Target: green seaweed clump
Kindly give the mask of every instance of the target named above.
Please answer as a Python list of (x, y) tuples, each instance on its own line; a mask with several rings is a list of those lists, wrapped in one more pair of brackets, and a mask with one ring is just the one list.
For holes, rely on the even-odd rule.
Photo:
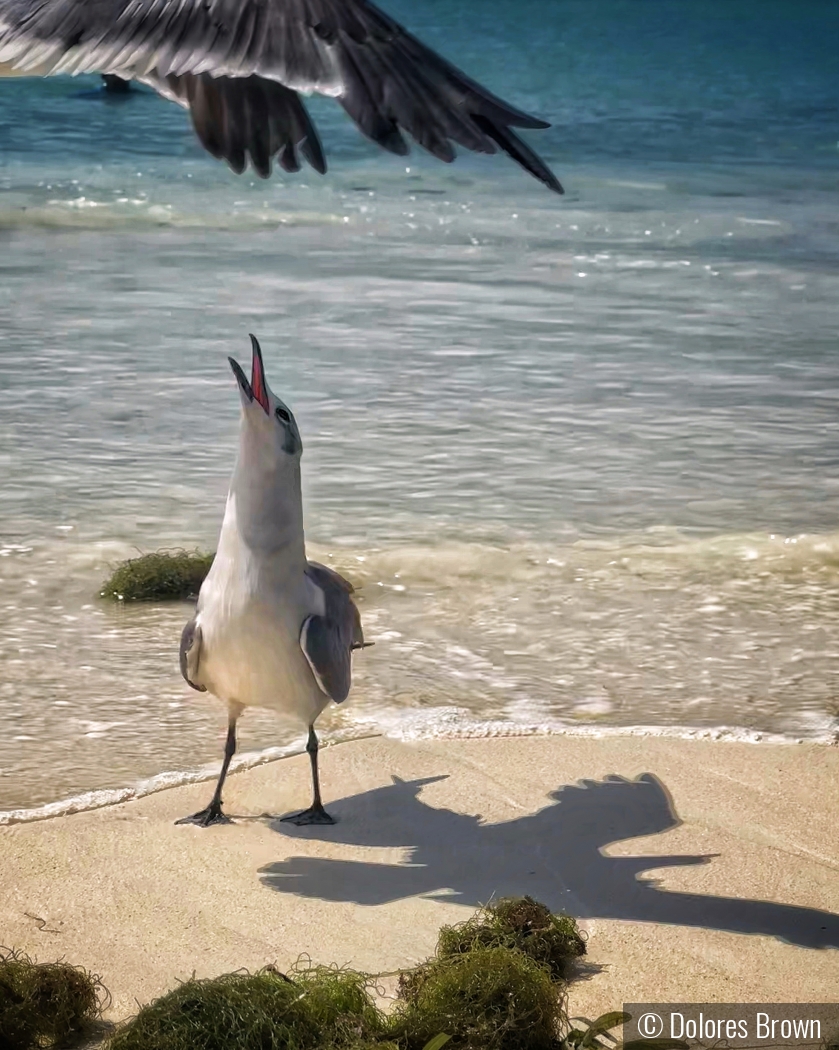
[(118, 601), (184, 600), (196, 597), (213, 561), (214, 555), (197, 551), (176, 550), (172, 551), (160, 550), (125, 561), (120, 564), (103, 584), (99, 595)]
[(386, 1019), (373, 1002), (368, 990), (371, 976), (348, 969), (320, 965), (302, 968), (298, 967), (293, 970), (293, 979), (301, 993), (301, 1002), (320, 1039), (316, 1046), (349, 1047), (355, 1050), (375, 1042), (377, 1037), (385, 1035)]
[(363, 1041), (346, 1044), (338, 1044), (328, 1043), (318, 1044), (318, 1047), (324, 1050), (332, 1050), (333, 1046), (339, 1046), (344, 1050), (401, 1050), (397, 1043), (390, 1041), (385, 1041), (365, 1039)]
[(400, 985), (401, 1000), (391, 1021), (393, 1036), (409, 1050), (421, 1050), (428, 1040), (441, 1033), (451, 1036), (451, 1046), (457, 1050), (556, 1050), (566, 1021), (563, 998), (546, 969), (520, 951), (506, 947), (479, 948), (431, 961), (419, 967), (420, 978), (409, 986)]
[(473, 950), (500, 947), (517, 949), (548, 969), (553, 981), (563, 981), (567, 978), (571, 962), (585, 954), (586, 948), (577, 923), (572, 917), (564, 914), (553, 915), (548, 907), (529, 896), (501, 899), (484, 907), (472, 918), (454, 926), (443, 926), (439, 934), (437, 952), (439, 958), (453, 957)]
[(328, 1047), (337, 1050), (358, 1050), (365, 1046), (377, 1046), (377, 1037), (384, 1034), (386, 1021), (365, 990), (369, 977), (352, 971), (322, 966), (293, 971), (293, 979), (270, 967), (253, 974), (242, 972), (207, 980), (191, 980), (148, 1005), (110, 1038), (107, 1050), (315, 1050)]
[(98, 978), (83, 969), (63, 962), (51, 963), (36, 963), (23, 953), (0, 949), (0, 1046), (5, 1050), (31, 1050), (56, 1046), (78, 1039), (89, 1031), (107, 1001), (107, 993)]

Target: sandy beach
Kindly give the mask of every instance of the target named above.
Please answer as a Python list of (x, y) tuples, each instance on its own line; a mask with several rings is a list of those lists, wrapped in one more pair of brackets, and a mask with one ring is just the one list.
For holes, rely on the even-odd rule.
[(570, 1011), (588, 1017), (627, 1001), (831, 1001), (839, 984), (839, 846), (834, 823), (839, 807), (839, 750), (827, 746), (754, 744), (642, 737), (583, 738), (554, 736), (401, 742), (379, 737), (327, 747), (321, 755), (325, 802), (339, 822), (333, 827), (300, 829), (276, 819), (309, 803), (309, 762), (304, 754), (235, 774), (224, 797), (234, 824), (205, 830), (172, 822), (207, 802), (209, 783), (170, 789), (129, 803), (0, 829), (0, 940), (44, 960), (62, 957), (100, 972), (113, 997), (108, 1017), (120, 1019), (183, 979), (273, 963), (287, 967), (300, 955), (380, 973), (416, 963), (432, 952), (439, 925), (460, 921), (493, 896), (528, 893), (579, 918), (588, 938), (587, 975), (571, 987)]

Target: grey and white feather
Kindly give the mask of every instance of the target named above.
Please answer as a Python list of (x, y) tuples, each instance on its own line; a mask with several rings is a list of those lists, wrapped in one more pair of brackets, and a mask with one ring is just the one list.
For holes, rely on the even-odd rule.
[(303, 447), (297, 424), (289, 408), (268, 388), (259, 344), (253, 336), (252, 376), (249, 381), (236, 361), (230, 360), (239, 385), (242, 408), (239, 447), (215, 558), (199, 593), (195, 616), (187, 623), (181, 638), (180, 663), (183, 677), (193, 688), (210, 692), (227, 703), (229, 713), (228, 734), (221, 774), (209, 807), (184, 820), (204, 826), (225, 821), (220, 793), (236, 746), (235, 725), (243, 710), (249, 706), (269, 707), (296, 719), (309, 730), (307, 749), (311, 760), (314, 798), (311, 808), (293, 818), (298, 823), (332, 823), (321, 802), (314, 723), (328, 703), (345, 701), (351, 689), (352, 651), (365, 646), (361, 623), (351, 584), (333, 570), (305, 557), (300, 462)]
[(348, 696), (351, 683), (351, 655), (353, 650), (364, 646), (364, 642), (359, 612), (351, 598), (352, 588), (339, 574), (318, 563), (309, 561), (306, 573), (320, 589), (323, 595), (324, 615), (312, 614), (303, 621), (300, 637), (300, 643), (320, 689), (336, 703), (342, 703)]
[(201, 630), (197, 623), (197, 619), (193, 617), (185, 626), (181, 635), (180, 650), (180, 668), (182, 676), (193, 689), (202, 692), (206, 691), (206, 687), (198, 684), (200, 658), (202, 639)]
[(563, 188), (548, 167), (511, 128), (545, 129), (550, 125), (504, 102), (442, 58), (367, 0), (0, 0), (0, 65), (39, 75), (96, 72), (139, 80), (190, 110), (195, 130), (206, 149), (241, 173), (249, 160), (259, 175), (268, 177), (274, 156), (288, 172), (299, 169), (298, 151), (321, 174), (327, 167), (317, 133), (297, 93), (334, 96), (365, 135), (393, 154), (408, 154), (404, 131), (441, 161), (452, 162), (456, 143), (471, 151), (493, 154), (500, 148), (545, 185), (561, 194)]

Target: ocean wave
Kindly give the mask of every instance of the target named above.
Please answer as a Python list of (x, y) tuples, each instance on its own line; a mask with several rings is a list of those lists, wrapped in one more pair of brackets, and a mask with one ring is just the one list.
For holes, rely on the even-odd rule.
[[(26, 823), (84, 812), (136, 800), (167, 789), (214, 780), (219, 774), (219, 765), (215, 764), (198, 770), (166, 771), (132, 785), (120, 788), (89, 791), (69, 798), (47, 803), (37, 807), (0, 811), (0, 826)], [(231, 762), (230, 773), (252, 768), (273, 761), (301, 753), (305, 750), (305, 738), (284, 747), (273, 747), (257, 752), (240, 755)]]
[[(654, 733), (759, 740), (832, 740), (837, 722), (836, 669), (839, 658), (839, 535), (734, 534), (693, 539), (668, 528), (608, 539), (469, 542), (442, 537), (384, 547), (312, 544), (310, 555), (333, 566), (356, 586), (367, 639), (376, 644), (355, 661), (352, 703), (325, 711), (322, 726), (328, 739), (380, 731), (398, 736)], [(63, 532), (56, 537), (7, 542), (0, 547), (4, 584), (11, 596), (0, 618), (4, 642), (4, 716), (9, 727), (0, 754), (8, 811), (64, 795), (76, 799), (0, 817), (0, 822), (35, 819), (128, 800), (179, 783), (212, 779), (216, 765), (189, 774), (165, 773), (139, 786), (76, 798), (84, 786), (109, 788), (149, 772), (144, 755), (151, 735), (157, 768), (179, 769), (216, 758), (214, 706), (189, 696), (177, 670), (177, 638), (189, 611), (184, 606), (143, 604), (115, 608), (95, 599), (109, 562), (136, 553), (127, 545)], [(263, 762), (288, 752), (257, 749), (278, 740), (275, 715), (253, 711), (247, 717), (252, 749)], [(74, 742), (72, 751), (55, 751), (58, 741)]]
[(126, 199), (115, 202), (82, 198), (53, 200), (41, 204), (0, 207), (0, 229), (39, 229), (91, 231), (158, 229), (162, 227), (180, 230), (198, 229), (220, 231), (245, 232), (280, 227), (306, 227), (343, 225), (348, 221), (344, 216), (330, 212), (308, 211), (287, 211), (271, 208), (253, 207), (236, 211), (219, 209), (181, 210), (170, 204), (155, 203), (145, 199)]
[(361, 552), (334, 550), (321, 553), (361, 586), (382, 587), (394, 579), (397, 590), (404, 591), (408, 584), (458, 588), (466, 580), (512, 583), (569, 577), (583, 570), (600, 574), (600, 579), (635, 577), (671, 582), (678, 587), (680, 578), (692, 577), (700, 570), (704, 579), (765, 579), (789, 580), (802, 575), (816, 574), (831, 582), (839, 582), (839, 532), (790, 535), (766, 533), (738, 533), (691, 537), (676, 529), (661, 527), (638, 533), (599, 539), (587, 538), (564, 542), (486, 543), (453, 540), (424, 544), (407, 544)]
[[(759, 732), (744, 728), (728, 726), (697, 728), (672, 726), (572, 726), (561, 723), (540, 723), (492, 721), (482, 722), (470, 718), (472, 712), (461, 708), (444, 708), (423, 712), (401, 712), (378, 727), (378, 731), (335, 737), (322, 736), (321, 744), (325, 747), (379, 737), (411, 742), (426, 740), (511, 738), (537, 736), (555, 736), (597, 739), (644, 737), (758, 745), (797, 745), (836, 746), (839, 741), (839, 731), (834, 727), (811, 737)], [(73, 797), (30, 808), (0, 811), (0, 827), (28, 823), (95, 810), (137, 800), (164, 790), (215, 780), (219, 772), (218, 763), (198, 770), (167, 771), (128, 787), (85, 792)], [(251, 769), (272, 762), (302, 754), (305, 750), (305, 741), (302, 737), (292, 744), (241, 755), (231, 762), (230, 773)]]
[[(172, 788), (213, 781), (219, 776), (220, 763), (211, 763), (198, 769), (165, 771), (127, 786), (83, 792), (73, 796), (35, 806), (0, 811), (0, 826), (27, 823), (94, 810), (136, 800)], [(262, 765), (305, 753), (306, 735), (284, 746), (273, 746), (235, 756), (230, 765), (230, 774), (255, 768)], [(322, 747), (379, 736), (383, 734), (362, 729), (355, 732), (344, 732), (321, 736)]]
[(633, 737), (653, 737), (667, 739), (716, 741), (731, 743), (783, 745), (809, 744), (834, 747), (839, 741), (839, 730), (832, 719), (825, 718), (819, 731), (807, 736), (801, 735), (763, 732), (736, 726), (695, 727), (642, 725), (628, 726), (570, 725), (563, 721), (545, 722), (476, 721), (469, 709), (447, 708), (424, 712), (413, 712), (399, 718), (400, 724), (392, 724), (384, 728), (382, 735), (407, 742), (434, 739), (479, 739), (533, 736), (556, 736), (597, 739)]

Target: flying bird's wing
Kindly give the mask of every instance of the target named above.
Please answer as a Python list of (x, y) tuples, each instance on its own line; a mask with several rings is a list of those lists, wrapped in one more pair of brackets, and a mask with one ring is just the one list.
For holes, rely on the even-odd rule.
[(409, 150), (403, 130), (435, 156), (448, 163), (456, 157), (452, 142), (476, 152), (495, 153), (499, 147), (556, 193), (563, 190), (553, 173), (511, 128), (545, 128), (549, 125), (506, 104), (433, 52), (367, 0), (0, 0), (0, 63), (42, 74), (100, 72), (141, 80), (189, 107), (198, 133), (207, 149), (241, 171), (249, 155), (258, 173), (267, 174), (272, 155), (294, 170), (296, 145), (313, 166), (322, 171), (324, 154), (296, 91), (335, 96), (363, 133), (387, 150), (404, 156)]
[(337, 703), (343, 702), (349, 693), (351, 682), (351, 651), (364, 646), (360, 615), (351, 597), (352, 587), (345, 579), (332, 570), (316, 562), (308, 562), (307, 574), (323, 593), (325, 610), (323, 615), (313, 615), (306, 618), (301, 629), (300, 644), (321, 691)]

